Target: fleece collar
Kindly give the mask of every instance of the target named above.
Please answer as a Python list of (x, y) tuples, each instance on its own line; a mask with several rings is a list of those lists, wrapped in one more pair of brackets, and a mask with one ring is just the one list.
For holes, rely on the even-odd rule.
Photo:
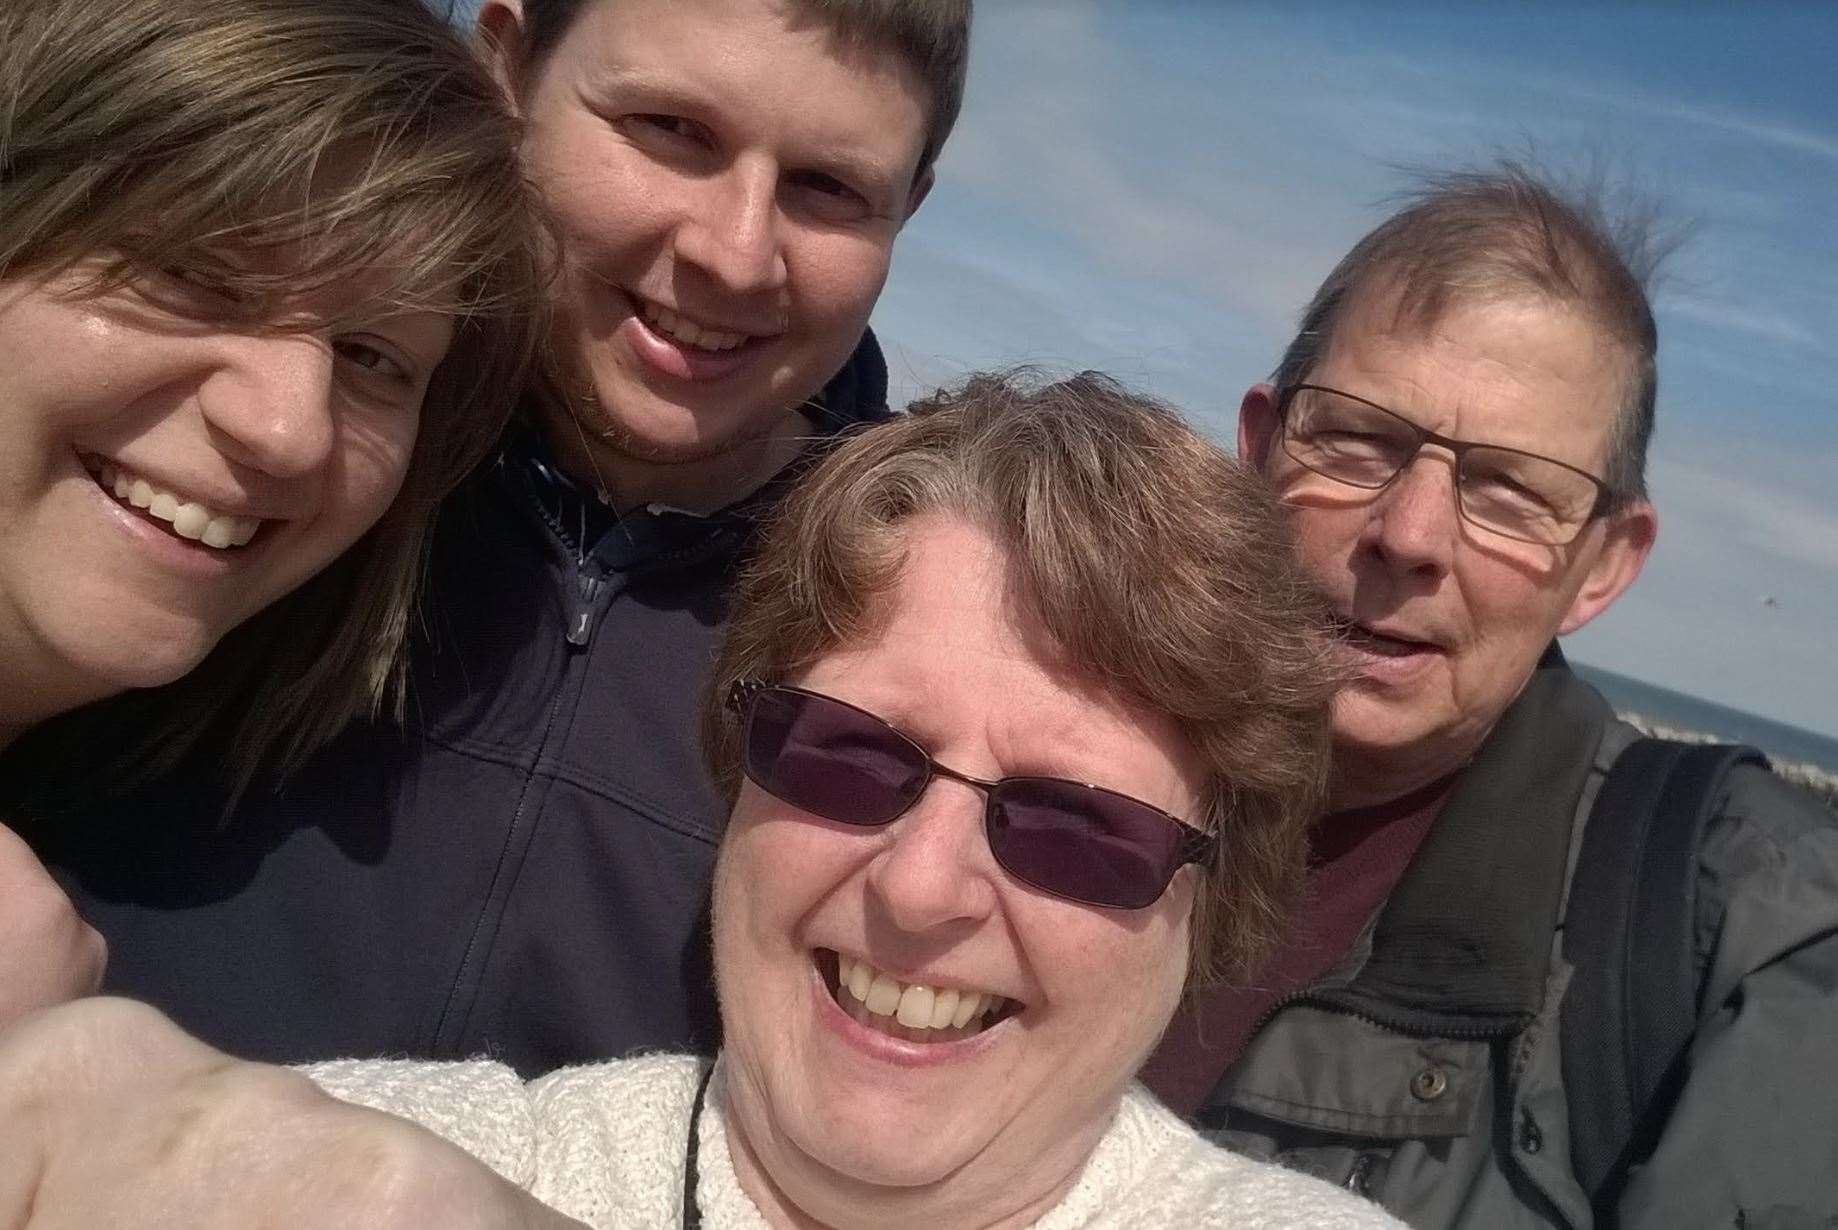
[(1453, 788), (1448, 802), (1376, 922), (1369, 957), (1348, 985), (1309, 997), (1409, 1033), (1481, 1037), (1514, 1033), (1529, 1024), (1540, 1007), (1563, 892), (1574, 813), (1612, 712), (1596, 693), (1575, 678), (1554, 642), (1527, 684)]

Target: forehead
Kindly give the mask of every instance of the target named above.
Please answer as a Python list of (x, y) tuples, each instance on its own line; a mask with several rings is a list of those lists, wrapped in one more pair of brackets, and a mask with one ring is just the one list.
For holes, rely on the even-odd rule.
[(916, 70), (895, 52), (840, 39), (832, 26), (798, 4), (776, 0), (592, 0), (550, 57), (571, 59), (592, 86), (681, 96), (680, 102), (731, 111), (764, 126), (795, 127), (804, 135), (839, 142), (911, 148), (915, 157), (924, 140), (927, 121), (926, 92)]
[(798, 681), (861, 705), (935, 747), (971, 730), (987, 735), (1004, 771), (1046, 772), (1093, 782), (1136, 795), (1176, 814), (1195, 814), (1207, 772), (1172, 716), (1121, 694), (1074, 666), (1021, 594), (1011, 558), (984, 529), (956, 516), (926, 513), (903, 526), (904, 564), (893, 587), (877, 599), (879, 616), (860, 640), (833, 648), (809, 665)]
[(1533, 295), (1456, 299), (1431, 321), (1400, 318), (1396, 295), (1381, 290), (1360, 294), (1349, 307), (1321, 364), (1308, 379), (1370, 399), (1429, 429), (1466, 441), (1502, 444), (1546, 455), (1599, 472), (1629, 376), (1626, 352), (1583, 311)]

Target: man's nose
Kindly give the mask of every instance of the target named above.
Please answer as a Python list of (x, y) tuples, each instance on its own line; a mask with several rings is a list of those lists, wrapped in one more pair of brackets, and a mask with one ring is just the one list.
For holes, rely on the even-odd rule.
[(213, 368), (197, 392), (203, 416), (218, 438), (218, 446), (236, 462), (283, 479), (312, 473), (327, 463), (337, 435), (333, 402), (336, 356), (325, 340), (310, 334), (283, 334), (225, 337)]
[(696, 204), (679, 226), (676, 238), (677, 256), (705, 272), (722, 290), (737, 296), (776, 290), (784, 286), (788, 274), (781, 233), (782, 218), (778, 202), (778, 168), (767, 160), (738, 159), (720, 173), (698, 183)]
[(1456, 459), (1442, 450), (1425, 447), (1404, 467), (1374, 502), (1364, 538), (1368, 545), (1399, 571), (1440, 575), (1448, 570), (1461, 532), (1456, 501)]
[(869, 868), (869, 888), (889, 922), (902, 931), (918, 934), (955, 923), (973, 923), (987, 917), (994, 908), (996, 868), (983, 833), (984, 796), (974, 786), (935, 777), (914, 807), (895, 821), (884, 845)]

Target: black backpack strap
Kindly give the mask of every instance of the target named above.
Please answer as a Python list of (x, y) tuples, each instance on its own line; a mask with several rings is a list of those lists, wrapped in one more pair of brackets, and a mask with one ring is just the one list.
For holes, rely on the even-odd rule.
[(1596, 1212), (1598, 1227), (1614, 1225), (1613, 1210), (1630, 1171), (1649, 1157), (1677, 1098), (1697, 1014), (1698, 985), (1694, 967), (1695, 893), (1700, 839), (1722, 798), (1725, 775), (1738, 763), (1768, 764), (1759, 751), (1738, 745), (1698, 745), (1646, 738), (1635, 741), (1618, 757), (1599, 791), (1583, 836), (1566, 913), (1563, 952), (1574, 972), (1561, 1007), (1562, 1073), (1569, 1110), (1572, 1165)]

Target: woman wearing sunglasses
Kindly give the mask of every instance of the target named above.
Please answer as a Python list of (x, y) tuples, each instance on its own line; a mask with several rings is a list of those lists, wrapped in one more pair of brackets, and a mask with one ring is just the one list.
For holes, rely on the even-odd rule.
[[(0, 747), (0, 824), (56, 825), (66, 806), (188, 761), (237, 792), (258, 773), (284, 772), (356, 716), (390, 702), (433, 507), (497, 437), (536, 329), (541, 237), (517, 169), (514, 124), (463, 43), (417, 0), (8, 0), (0, 9)], [(57, 891), (14, 834), (0, 827), (0, 1016), (93, 986), (101, 946), (69, 919), (54, 933), (18, 921)]]
[(743, 580), (707, 714), (710, 762), (735, 799), (714, 882), (713, 932), (725, 1051), (711, 1067), (691, 1057), (646, 1057), (560, 1071), (526, 1086), (502, 1065), (356, 1061), (308, 1069), (326, 1090), (428, 1124), (564, 1213), (598, 1226), (850, 1227), (1397, 1226), (1384, 1212), (1312, 1179), (1209, 1146), (1132, 1081), (1187, 987), (1244, 975), (1263, 951), (1301, 870), (1302, 840), (1324, 771), (1327, 675), (1314, 605), (1294, 572), (1272, 504), (1255, 482), (1168, 412), (1089, 374), (1043, 388), (989, 376), (845, 442), (807, 476)]
[[(590, 1224), (867, 1227), (1395, 1225), (1383, 1212), (1309, 1179), (1209, 1147), (1132, 1081), (1186, 988), (1246, 975), (1278, 925), (1296, 880), (1325, 762), (1324, 713), (1331, 686), (1315, 631), (1320, 621), (1262, 488), (1170, 413), (1090, 374), (1044, 387), (987, 376), (848, 441), (806, 477), (742, 582), (706, 725), (712, 768), (736, 798), (713, 889), (714, 944), (725, 1051), (710, 1071), (688, 1058), (647, 1058), (561, 1072), (495, 1098), (478, 1094), (490, 1070), (365, 1063), (319, 1071), (329, 1088), (416, 1116), (533, 1180), (535, 1194)], [(505, 1144), (527, 1131), (530, 1153), (507, 1158)], [(511, 1134), (485, 1125), (501, 1114), (522, 1119)]]

